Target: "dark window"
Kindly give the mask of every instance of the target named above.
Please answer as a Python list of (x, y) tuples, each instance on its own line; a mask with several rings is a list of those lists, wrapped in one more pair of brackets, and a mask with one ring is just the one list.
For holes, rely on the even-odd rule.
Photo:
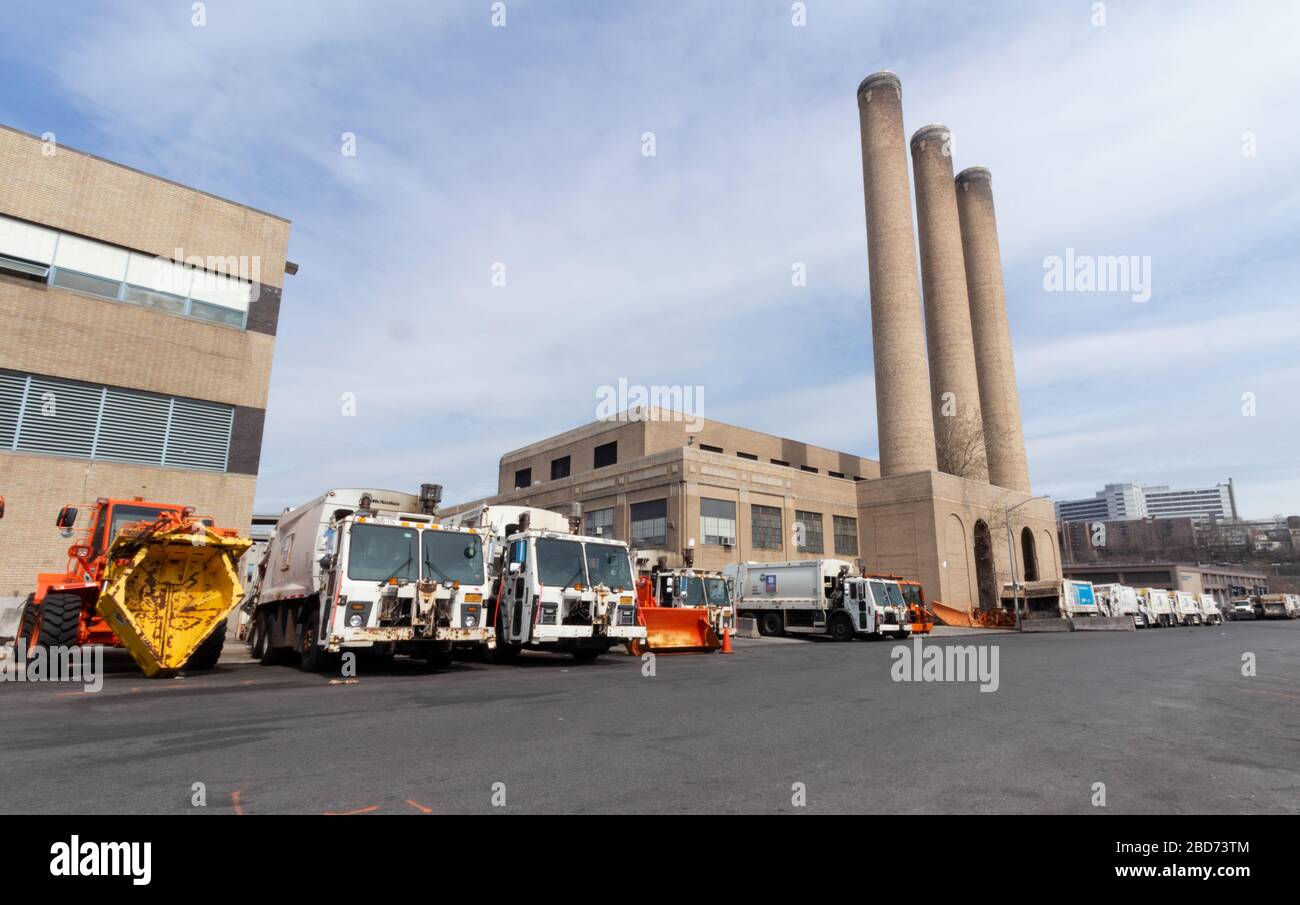
[(514, 488), (528, 488), (532, 483), (531, 468), (518, 469), (515, 473)]
[(811, 466), (805, 465), (801, 465), (800, 467), (802, 471), (813, 473), (819, 473), (817, 468)]
[(585, 516), (584, 533), (589, 536), (596, 536), (610, 539), (614, 538), (614, 508), (605, 508), (597, 510), (588, 511)]
[(856, 482), (860, 482), (866, 480), (866, 479), (860, 476), (855, 475), (852, 479)]
[(617, 440), (609, 443), (598, 446), (594, 448), (593, 468), (600, 468), (610, 466), (617, 463)]
[(701, 525), (700, 530), (703, 545), (734, 545), (736, 534), (736, 502), (701, 498), (700, 503)]
[(551, 480), (559, 480), (570, 476), (570, 456), (565, 456), (552, 460), (551, 465)]
[(736, 455), (741, 458), (754, 461), (758, 460), (758, 455), (738, 451)]
[(834, 545), (836, 554), (857, 556), (859, 551), (858, 545), (857, 522), (855, 518), (839, 516), (833, 516)]
[(803, 543), (797, 546), (797, 552), (822, 553), (824, 544), (823, 537), (823, 513), (796, 510), (795, 515), (796, 525), (803, 525)]
[(782, 550), (781, 521), (781, 512), (780, 508), (757, 505), (751, 505), (751, 531), (752, 545), (755, 549)]
[(724, 452), (723, 448), (705, 444), (700, 444), (700, 449), (711, 452), (716, 453), (722, 453)]
[(773, 464), (788, 467), (790, 466), (790, 462), (777, 459), (774, 458), (769, 461)]
[(834, 471), (828, 471), (828, 475), (837, 478), (845, 478), (845, 474), (840, 472)]
[(662, 546), (666, 544), (667, 516), (667, 499), (632, 504), (630, 508), (632, 544), (640, 546)]

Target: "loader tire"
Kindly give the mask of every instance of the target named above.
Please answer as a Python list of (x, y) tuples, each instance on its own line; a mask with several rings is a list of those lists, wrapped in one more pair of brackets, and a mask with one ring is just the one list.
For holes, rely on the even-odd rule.
[(29, 594), (24, 603), (20, 618), (19, 628), (13, 644), (15, 651), (30, 651), (32, 639), (36, 626), (37, 612), (33, 594)]
[(76, 643), (82, 616), (82, 599), (75, 594), (52, 593), (46, 595), (42, 603), (36, 608), (38, 613), (36, 632), (36, 643), (42, 647), (69, 647)]
[(224, 619), (191, 656), (184, 666), (184, 671), (200, 671), (209, 670), (215, 667), (223, 650), (227, 627), (227, 623)]

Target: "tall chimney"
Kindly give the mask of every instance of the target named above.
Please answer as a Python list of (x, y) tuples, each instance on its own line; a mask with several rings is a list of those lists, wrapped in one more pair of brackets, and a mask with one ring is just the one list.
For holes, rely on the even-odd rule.
[(946, 126), (937, 124), (923, 127), (912, 136), (911, 143), (916, 198), (927, 343), (929, 355), (932, 413), (936, 438), (938, 466), (943, 471), (983, 482), (988, 481), (988, 466), (984, 447), (977, 374), (960, 225), (951, 157), (951, 134)]
[(893, 72), (879, 72), (865, 78), (858, 89), (870, 279), (873, 347), (881, 472), (882, 477), (936, 469), (934, 422), (929, 414), (930, 388), (925, 362), (925, 342), (902, 117), (900, 80)]
[(991, 187), (991, 173), (984, 167), (972, 167), (959, 173), (955, 181), (965, 266), (990, 484), (1026, 493), (1030, 492), (1027, 464), (1004, 291), (998, 236)]

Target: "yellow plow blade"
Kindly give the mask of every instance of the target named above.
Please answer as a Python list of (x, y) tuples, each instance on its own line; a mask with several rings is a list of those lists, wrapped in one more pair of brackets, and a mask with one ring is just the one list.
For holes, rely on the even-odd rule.
[(122, 533), (109, 550), (104, 586), (96, 608), (148, 677), (172, 674), (184, 667), (192, 655), (242, 601), (244, 593), (237, 571), (238, 561), (252, 544), (248, 538), (226, 536), (196, 522), (167, 525), (164, 530), (147, 530), (132, 536)]
[(721, 647), (721, 642), (708, 618), (708, 610), (704, 608), (678, 607), (645, 607), (639, 609), (638, 614), (647, 629), (646, 647), (651, 650), (697, 650), (712, 651)]

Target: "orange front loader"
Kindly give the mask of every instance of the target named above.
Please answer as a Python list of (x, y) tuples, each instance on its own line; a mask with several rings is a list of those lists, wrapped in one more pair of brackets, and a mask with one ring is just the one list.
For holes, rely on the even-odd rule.
[[(43, 648), (102, 644), (127, 648), (147, 676), (166, 675), (182, 669), (209, 669), (217, 663), (224, 642), (225, 618), (244, 597), (235, 566), (252, 542), (232, 531), (213, 528), (209, 519), (195, 518), (193, 510), (179, 505), (135, 500), (98, 499), (92, 509), (89, 526), (72, 546), (64, 573), (38, 573), (36, 590), (25, 602), (15, 647), (30, 652)], [(78, 513), (74, 507), (63, 507), (55, 525), (70, 537)]]
[(646, 640), (630, 642), (628, 650), (637, 655), (645, 651), (711, 652), (724, 648), (723, 635), (731, 629), (733, 608), (726, 578), (717, 572), (698, 572), (692, 569), (693, 549), (683, 553), (686, 568), (670, 569), (663, 561), (637, 580), (637, 622), (648, 630)]

